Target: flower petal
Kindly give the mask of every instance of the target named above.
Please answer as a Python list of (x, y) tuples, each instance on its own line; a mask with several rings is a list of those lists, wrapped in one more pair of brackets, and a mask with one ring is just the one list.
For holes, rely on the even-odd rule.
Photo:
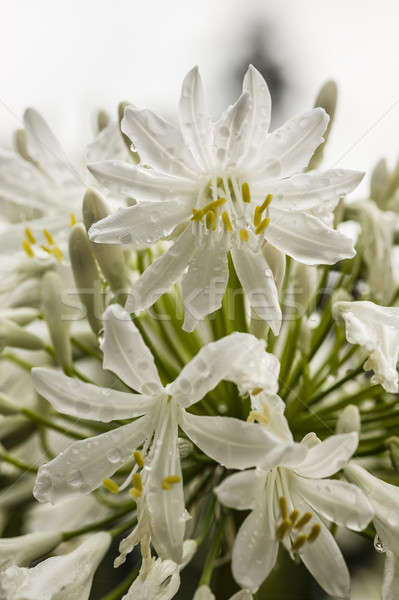
[(86, 383), (67, 376), (54, 369), (34, 368), (32, 372), (32, 380), (37, 392), (47, 399), (55, 409), (62, 413), (85, 419), (90, 419), (107, 422), (117, 419), (124, 419), (140, 416), (148, 412), (153, 408), (155, 401), (154, 397), (127, 393)]
[(196, 66), (187, 74), (183, 82), (179, 109), (180, 125), (182, 133), (186, 143), (198, 165), (201, 169), (205, 169), (209, 168), (211, 159), (210, 155), (211, 139), (212, 132), (210, 119), (205, 102), (202, 81), (200, 76), (198, 67)]
[(233, 380), (235, 373), (233, 366), (238, 361), (245, 363), (246, 357), (250, 355), (260, 343), (253, 335), (235, 332), (215, 342), (207, 343), (197, 354), (182, 370), (176, 380), (167, 387), (167, 392), (174, 396), (181, 406), (186, 408), (199, 401), (223, 379)]
[(226, 240), (224, 235), (220, 237), (213, 232), (209, 232), (204, 234), (196, 245), (196, 249), (190, 262), (188, 271), (184, 276), (182, 282), (182, 290), (184, 302), (185, 318), (183, 326), (184, 331), (193, 331), (198, 322), (221, 306), (229, 275), (228, 268)]
[(277, 248), (300, 262), (310, 265), (327, 264), (333, 264), (343, 259), (353, 257), (355, 253), (352, 240), (335, 230), (328, 227), (319, 219), (309, 214), (293, 211), (285, 211), (274, 208), (270, 209), (271, 221), (265, 232), (265, 237)]
[(146, 268), (144, 272), (134, 284), (130, 290), (125, 307), (129, 313), (137, 313), (153, 305), (159, 297), (170, 289), (173, 284), (177, 281), (184, 271), (195, 249), (195, 237), (193, 234), (191, 225), (190, 223), (173, 244), (173, 246)]
[(221, 484), (214, 489), (214, 492), (217, 496), (219, 501), (225, 506), (238, 510), (253, 510), (256, 505), (258, 497), (265, 485), (265, 473), (260, 470), (251, 469), (239, 472), (227, 477)]
[(264, 255), (260, 252), (254, 252), (243, 244), (239, 247), (232, 247), (231, 253), (236, 271), (239, 279), (250, 304), (253, 308), (259, 318), (264, 319), (270, 326), (274, 334), (277, 335), (280, 329), (282, 316), (279, 301), (277, 288), (274, 280), (273, 273), (268, 264)]
[(55, 503), (74, 493), (86, 494), (98, 488), (102, 483), (104, 479), (109, 477), (121, 467), (123, 463), (130, 459), (134, 450), (144, 441), (152, 425), (150, 417), (145, 416), (138, 419), (133, 422), (106, 433), (73, 443), (50, 462), (40, 467), (38, 473), (33, 493), (38, 502), (48, 502)]
[(386, 554), (384, 574), (383, 584), (382, 591), (382, 600), (396, 600), (399, 587), (399, 558), (393, 553), (388, 551)]
[(177, 225), (185, 221), (191, 214), (191, 205), (181, 200), (172, 200), (165, 202), (155, 202), (140, 204), (126, 208), (120, 208), (113, 214), (93, 224), (89, 231), (89, 236), (92, 242), (123, 244), (129, 244), (138, 249), (147, 247), (170, 234)]
[(104, 313), (104, 341), (102, 345), (104, 356), (103, 366), (117, 374), (128, 386), (141, 392), (155, 395), (163, 390), (153, 355), (145, 344), (140, 333), (132, 321), (129, 314), (119, 305), (113, 304), (108, 307)]
[(235, 168), (246, 150), (248, 115), (250, 104), (249, 94), (245, 92), (239, 98), (236, 103), (228, 108), (217, 123), (215, 123), (213, 137), (214, 135), (215, 156), (222, 169), (228, 169)]
[(124, 133), (129, 137), (140, 156), (141, 162), (163, 172), (181, 176), (192, 176), (196, 166), (179, 129), (156, 114), (149, 110), (141, 110), (133, 106), (127, 106), (121, 126)]
[(322, 442), (310, 448), (305, 459), (292, 469), (300, 476), (318, 479), (321, 478), (329, 477), (341, 469), (348, 461), (356, 450), (358, 443), (358, 434), (354, 432), (346, 434), (341, 434), (333, 435)]
[(264, 79), (260, 73), (253, 65), (249, 65), (243, 81), (243, 91), (249, 93), (250, 99), (250, 105), (248, 117), (248, 123), (246, 135), (248, 148), (246, 153), (242, 160), (242, 164), (247, 161), (252, 161), (256, 160), (260, 146), (264, 143), (270, 124), (272, 103), (270, 93), (267, 85)]

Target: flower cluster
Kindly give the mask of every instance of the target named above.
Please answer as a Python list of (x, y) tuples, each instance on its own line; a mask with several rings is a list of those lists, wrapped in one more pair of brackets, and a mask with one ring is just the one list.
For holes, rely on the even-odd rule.
[[(380, 162), (373, 173), (369, 199), (350, 203), (345, 196), (355, 189), (364, 174), (341, 169), (316, 171), (329, 132), (335, 89), (331, 82), (322, 90), (316, 107), (270, 132), (271, 98), (260, 72), (249, 66), (239, 99), (214, 123), (208, 114), (198, 68), (191, 69), (183, 83), (177, 125), (127, 103), (120, 105), (116, 121), (100, 111), (95, 139), (87, 146), (87, 166), (72, 167), (44, 119), (33, 109), (26, 110), (23, 129), (16, 132), (14, 152), (0, 152), (0, 201), (5, 222), (1, 245), (0, 330), (0, 526), (0, 598), (7, 600), (89, 600), (96, 571), (114, 563), (109, 588), (99, 593), (102, 600), (168, 600), (179, 594), (181, 575), (186, 566), (194, 600), (283, 597), (295, 568), (300, 570), (304, 596), (310, 598), (311, 576), (330, 597), (350, 598), (350, 575), (340, 546), (346, 535), (374, 540), (375, 548), (386, 555), (382, 600), (396, 599), (399, 579), (399, 451), (398, 422), (399, 293), (392, 256), (395, 239), (399, 176)], [(226, 582), (226, 562), (233, 576)]]

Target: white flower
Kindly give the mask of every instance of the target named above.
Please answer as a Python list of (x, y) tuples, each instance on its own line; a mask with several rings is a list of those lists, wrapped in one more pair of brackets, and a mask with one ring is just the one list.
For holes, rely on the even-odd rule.
[(169, 560), (163, 560), (160, 558), (154, 561), (148, 573), (140, 573), (122, 600), (171, 600), (177, 592), (180, 586), (180, 572), (190, 561), (197, 548), (196, 543), (192, 540), (186, 540), (183, 546), (183, 557), (181, 565)]
[(182, 284), (186, 312), (184, 328), (191, 331), (200, 320), (220, 306), (228, 276), (227, 252), (230, 252), (242, 286), (258, 316), (269, 323), (276, 334), (279, 330), (281, 318), (277, 289), (264, 247), (277, 250), (307, 264), (331, 264), (354, 254), (352, 242), (326, 224), (339, 198), (354, 189), (363, 176), (359, 172), (332, 170), (325, 173), (301, 173), (319, 144), (328, 122), (328, 116), (323, 109), (316, 108), (294, 118), (272, 133), (267, 133), (270, 121), (271, 99), (266, 83), (256, 69), (250, 66), (244, 79), (242, 95), (234, 105), (228, 108), (217, 123), (212, 123), (207, 112), (198, 68), (191, 69), (183, 83), (179, 112), (180, 124), (178, 128), (150, 111), (127, 107), (122, 125), (123, 131), (132, 141), (142, 160), (137, 166), (115, 160), (92, 163), (89, 168), (99, 181), (112, 190), (137, 198), (138, 205), (119, 211), (91, 227), (91, 240), (103, 243), (128, 243), (139, 249), (173, 233), (177, 239), (169, 251), (149, 267), (133, 288), (126, 308), (132, 312), (147, 308), (184, 273)]
[(5, 600), (71, 600), (75, 598), (81, 600), (88, 600), (95, 571), (108, 550), (111, 540), (111, 536), (103, 531), (90, 536), (79, 544), (77, 548), (65, 554), (51, 557), (41, 562), (32, 568), (9, 567), (2, 575), (0, 584), (1, 598)]
[(354, 462), (350, 462), (344, 469), (345, 474), (348, 479), (364, 490), (375, 512), (373, 520), (378, 536), (376, 543), (377, 549), (386, 553), (385, 569), (382, 600), (396, 600), (399, 587), (399, 488), (395, 486), (382, 481)]
[(43, 504), (34, 503), (28, 510), (24, 522), (24, 528), (26, 532), (35, 531), (61, 531), (65, 529), (66, 523), (69, 531), (76, 529), (100, 520), (106, 517), (110, 512), (109, 508), (101, 504), (95, 499), (93, 495), (87, 496), (72, 496), (55, 505)]
[(349, 598), (349, 574), (340, 550), (326, 523), (333, 522), (357, 530), (362, 530), (372, 518), (373, 512), (364, 494), (355, 486), (342, 481), (326, 479), (341, 469), (356, 449), (358, 441), (357, 433), (342, 435), (334, 435), (320, 443), (315, 436), (307, 436), (302, 443), (310, 445), (305, 459), (292, 457), (290, 461), (266, 472), (260, 469), (245, 471), (233, 475), (224, 480), (215, 490), (220, 501), (231, 508), (251, 511), (238, 532), (233, 550), (232, 563), (233, 574), (240, 586), (255, 591), (269, 574), (276, 562), (280, 540), (292, 555), (297, 554), (321, 586), (334, 597)]
[(204, 453), (229, 468), (243, 469), (255, 465), (274, 466), (288, 454), (299, 451), (289, 442), (282, 442), (278, 437), (255, 424), (228, 417), (210, 417), (191, 414), (186, 409), (198, 402), (223, 379), (229, 378), (233, 365), (238, 361), (245, 363), (246, 357), (260, 342), (248, 334), (236, 333), (204, 347), (183, 369), (175, 381), (163, 388), (152, 356), (128, 314), (118, 305), (111, 305), (104, 314), (104, 368), (112, 371), (137, 393), (128, 393), (99, 387), (69, 378), (55, 370), (33, 369), (33, 380), (38, 392), (50, 401), (56, 410), (80, 418), (93, 419), (107, 422), (118, 419), (136, 419), (127, 424), (100, 435), (74, 443), (49, 463), (40, 467), (34, 492), (35, 497), (40, 501), (56, 502), (72, 493), (89, 493), (104, 483), (113, 491), (117, 491), (117, 485), (109, 479), (122, 465), (131, 459), (135, 451), (136, 464), (121, 489), (125, 489), (133, 479), (134, 486), (131, 492), (138, 504), (139, 519), (137, 527), (120, 547), (123, 556), (146, 535), (150, 535), (159, 556), (180, 563), (186, 517), (178, 442), (178, 425)]
[(334, 313), (337, 318), (342, 317), (345, 323), (346, 337), (349, 343), (358, 344), (364, 348), (370, 356), (364, 365), (364, 371), (373, 370), (374, 374), (371, 379), (372, 384), (381, 384), (389, 392), (398, 392), (399, 388), (398, 379), (397, 364), (399, 353), (399, 307), (383, 307), (367, 301), (345, 302), (341, 301), (334, 304)]
[(47, 532), (43, 533), (31, 533), (26, 535), (10, 538), (4, 538), (0, 539), (0, 571), (3, 571), (9, 567), (14, 565), (23, 566), (27, 565), (32, 561), (45, 554), (57, 545), (61, 540), (61, 534), (58, 532)]
[[(197, 590), (194, 596), (193, 600), (216, 600), (214, 595), (210, 589), (208, 585), (201, 585)], [(232, 596), (229, 600), (252, 600), (253, 596), (249, 591), (245, 590), (241, 590)]]

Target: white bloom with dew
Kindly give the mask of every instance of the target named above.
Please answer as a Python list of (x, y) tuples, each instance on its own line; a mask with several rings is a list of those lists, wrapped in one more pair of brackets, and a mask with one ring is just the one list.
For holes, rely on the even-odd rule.
[(316, 108), (295, 117), (269, 135), (271, 100), (267, 85), (258, 71), (251, 65), (244, 78), (242, 94), (235, 104), (227, 109), (217, 123), (212, 123), (206, 107), (201, 80), (197, 66), (190, 71), (183, 82), (179, 111), (179, 127), (169, 123), (151, 111), (128, 106), (121, 127), (143, 160), (138, 166), (115, 160), (90, 163), (89, 170), (110, 190), (136, 198), (138, 205), (117, 212), (93, 225), (89, 232), (93, 242), (125, 244), (143, 249), (179, 230), (175, 244), (147, 269), (133, 286), (126, 307), (132, 313), (150, 307), (181, 275), (185, 312), (184, 330), (191, 331), (207, 315), (220, 307), (228, 278), (227, 252), (230, 252), (238, 277), (252, 307), (258, 316), (267, 321), (275, 334), (280, 330), (281, 316), (277, 288), (272, 269), (262, 248), (269, 245), (305, 264), (331, 264), (354, 255), (353, 242), (324, 223), (342, 196), (353, 190), (363, 177), (361, 173), (336, 169), (321, 173), (302, 173), (320, 142), (328, 122), (328, 115), (322, 108)]
[(345, 325), (346, 337), (349, 343), (358, 344), (364, 348), (370, 356), (364, 365), (364, 371), (373, 370), (374, 374), (371, 379), (372, 384), (381, 384), (387, 392), (399, 392), (399, 383), (397, 365), (399, 354), (399, 307), (383, 307), (368, 301), (347, 302), (341, 301), (335, 303), (333, 307), (334, 314), (336, 319), (343, 319)]
[(11, 538), (4, 538), (0, 539), (0, 570), (1, 572), (11, 566), (24, 566), (53, 549), (61, 540), (61, 534), (58, 532), (46, 532), (44, 533), (32, 533)]

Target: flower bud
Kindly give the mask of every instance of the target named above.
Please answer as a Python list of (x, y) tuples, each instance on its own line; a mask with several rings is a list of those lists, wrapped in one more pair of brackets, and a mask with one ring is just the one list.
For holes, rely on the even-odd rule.
[(38, 317), (39, 313), (37, 309), (26, 307), (19, 308), (13, 308), (5, 309), (0, 311), (0, 319), (4, 318), (14, 322), (21, 326), (26, 325), (33, 321)]
[(334, 120), (337, 102), (337, 86), (334, 80), (329, 80), (322, 86), (315, 101), (314, 106), (323, 108), (328, 114), (330, 118), (327, 128), (323, 135), (324, 139), (324, 142), (318, 146), (311, 159), (307, 170), (312, 170), (318, 167), (322, 160), (324, 151), (330, 132)]
[(9, 538), (4, 538), (0, 540), (0, 572), (14, 565), (23, 566), (28, 565), (34, 560), (48, 552), (58, 544), (61, 540), (61, 534), (52, 532), (44, 533), (32, 533), (21, 536)]
[(336, 426), (336, 430), (337, 434), (351, 433), (352, 432), (360, 433), (361, 427), (361, 422), (360, 413), (358, 407), (354, 405), (348, 405), (340, 414), (338, 418)]
[(97, 124), (98, 132), (100, 132), (104, 130), (108, 125), (110, 121), (110, 118), (107, 112), (103, 110), (99, 110), (97, 116)]
[(40, 338), (14, 322), (4, 318), (0, 319), (0, 351), (4, 350), (5, 346), (15, 347), (30, 350), (39, 350), (44, 348), (45, 344)]
[(76, 287), (78, 291), (80, 299), (86, 310), (88, 322), (96, 336), (102, 328), (102, 316), (104, 309), (99, 273), (97, 268), (86, 231), (82, 224), (75, 224), (71, 231), (69, 239), (69, 254)]
[(318, 287), (319, 275), (317, 268), (299, 263), (295, 263), (291, 289), (292, 298), (297, 314), (300, 316), (304, 315), (308, 309), (311, 302)]
[[(129, 286), (129, 279), (122, 248), (116, 245), (104, 244), (90, 242), (93, 252), (98, 263), (105, 278), (108, 282), (112, 290), (116, 295), (119, 302), (124, 305), (126, 299), (126, 290)], [(89, 189), (86, 193), (83, 200), (83, 219), (87, 232), (92, 225), (109, 214), (104, 201), (100, 195), (93, 190)]]
[(63, 307), (62, 298), (63, 282), (59, 274), (54, 271), (49, 271), (44, 276), (42, 280), (42, 305), (44, 317), (48, 328), (53, 347), (55, 352), (57, 363), (65, 369), (68, 369), (72, 364), (72, 351), (69, 333), (69, 323)]
[(386, 159), (384, 158), (377, 163), (372, 172), (370, 184), (370, 198), (376, 202), (380, 208), (384, 208), (381, 204), (384, 194), (388, 182), (389, 176)]

